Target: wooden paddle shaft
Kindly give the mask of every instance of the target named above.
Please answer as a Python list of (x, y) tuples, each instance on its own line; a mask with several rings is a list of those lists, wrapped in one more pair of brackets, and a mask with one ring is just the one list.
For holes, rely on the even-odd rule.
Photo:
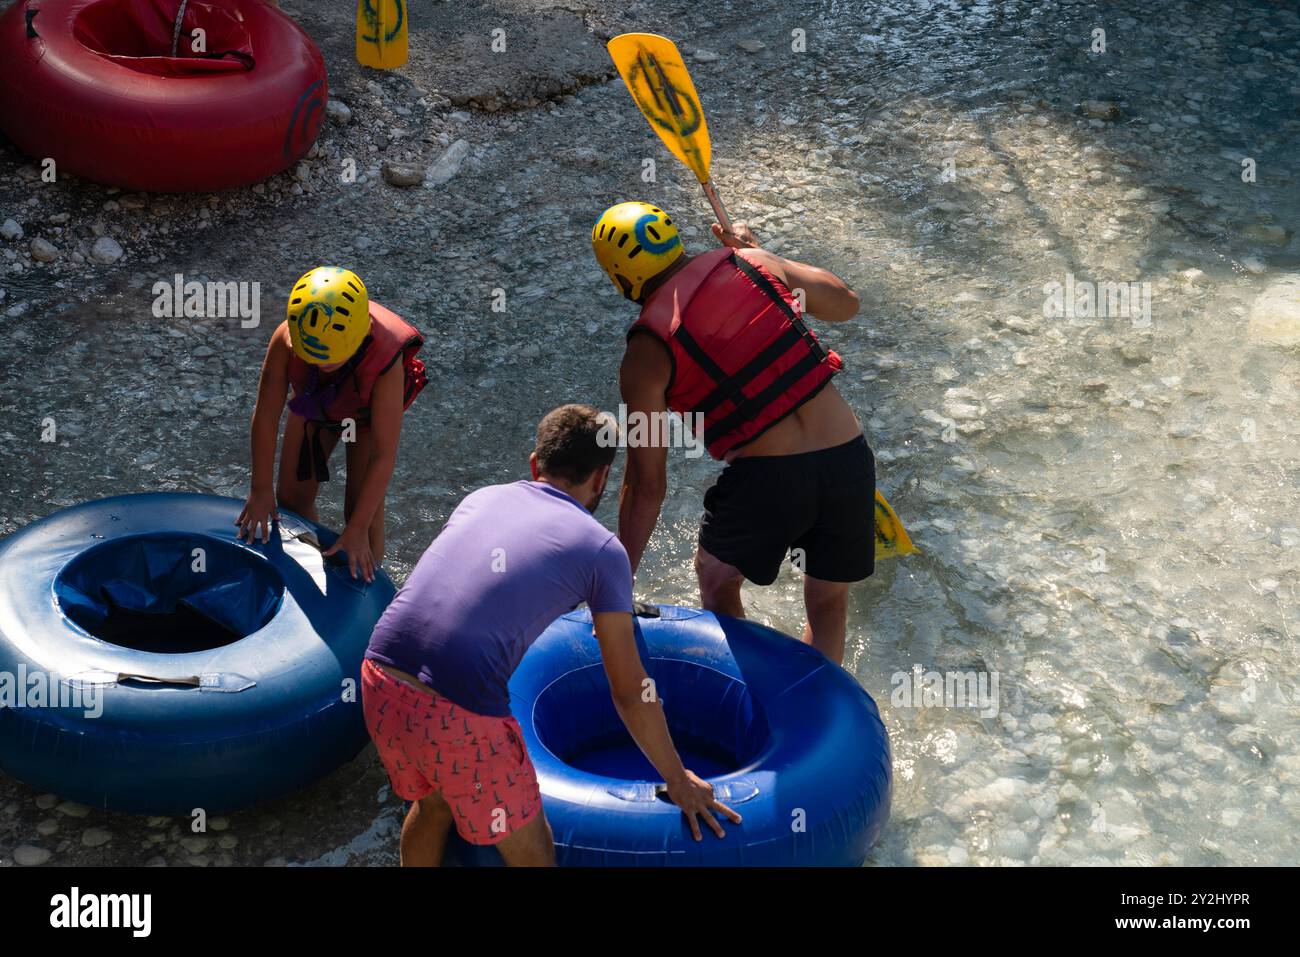
[(724, 232), (731, 233), (732, 225), (728, 214), (710, 179), (702, 183), (702, 188), (713, 209)]

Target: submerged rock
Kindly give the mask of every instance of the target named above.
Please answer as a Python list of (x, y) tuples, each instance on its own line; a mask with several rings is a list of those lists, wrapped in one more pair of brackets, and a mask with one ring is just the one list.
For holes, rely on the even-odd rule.
[(1300, 345), (1300, 274), (1293, 274), (1283, 278), (1266, 288), (1256, 299), (1251, 308), (1247, 336), (1258, 341), (1287, 347)]
[(1124, 114), (1117, 102), (1091, 99), (1082, 101), (1077, 107), (1078, 111), (1083, 115), (1090, 118), (1111, 121), (1119, 120)]
[(1257, 224), (1244, 229), (1244, 236), (1249, 239), (1262, 244), (1274, 246), (1285, 246), (1289, 242), (1290, 236), (1289, 232), (1283, 227), (1271, 224)]

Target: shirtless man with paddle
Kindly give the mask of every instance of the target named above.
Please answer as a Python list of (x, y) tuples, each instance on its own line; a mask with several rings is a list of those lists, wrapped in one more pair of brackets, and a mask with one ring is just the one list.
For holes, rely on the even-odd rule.
[[(710, 454), (729, 463), (716, 485), (708, 491), (696, 562), (704, 608), (742, 617), (740, 586), (744, 578), (762, 586), (774, 581), (786, 551), (805, 574), (806, 640), (838, 664), (844, 653), (848, 585), (871, 575), (875, 559), (915, 552), (905, 529), (875, 486), (874, 458), (854, 414), (830, 380), (843, 364), (803, 324), (804, 309), (823, 321), (845, 322), (859, 310), (856, 294), (835, 274), (764, 251), (747, 225), (732, 223), (711, 179), (711, 145), (703, 107), (682, 57), (672, 41), (650, 33), (627, 33), (609, 40), (607, 50), (638, 108), (671, 152), (694, 173), (718, 220), (711, 229), (724, 248), (687, 257), (674, 223), (661, 208), (644, 203), (622, 203), (608, 209), (592, 231), (595, 257), (625, 297), (643, 306), (630, 334), (619, 377), (628, 417), (675, 411), (700, 428)], [(620, 506), (619, 534), (636, 568), (655, 525), (666, 490), (666, 449), (631, 448)]]
[[(617, 204), (602, 215), (591, 235), (596, 258), (626, 298), (643, 306), (630, 331), (619, 380), (629, 419), (638, 414), (653, 422), (670, 409), (702, 424), (702, 438), (711, 456), (729, 464), (706, 496), (696, 564), (703, 608), (742, 618), (741, 581), (771, 585), (788, 550), (803, 572), (807, 622), (803, 638), (837, 664), (843, 659), (849, 584), (867, 578), (874, 571), (874, 459), (855, 415), (830, 380), (843, 363), (803, 325), (802, 308), (790, 289), (803, 289), (808, 309), (825, 322), (850, 320), (858, 311), (858, 296), (835, 274), (761, 250), (750, 228), (738, 223), (729, 234), (718, 223), (712, 227), (723, 248), (695, 256), (686, 255), (672, 219), (658, 207), (638, 202)], [(660, 444), (630, 445), (620, 504), (618, 533), (635, 570), (655, 526), (666, 491), (667, 449)]]

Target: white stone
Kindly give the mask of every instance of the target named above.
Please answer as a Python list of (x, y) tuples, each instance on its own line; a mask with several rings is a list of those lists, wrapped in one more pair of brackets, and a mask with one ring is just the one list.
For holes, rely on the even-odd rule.
[(346, 126), (351, 122), (352, 116), (352, 110), (342, 101), (334, 99), (327, 100), (326, 110), (326, 114), (329, 119), (340, 126)]
[(90, 252), (90, 257), (94, 262), (107, 265), (117, 262), (123, 256), (123, 248), (109, 236), (100, 236), (94, 243)]
[(468, 141), (462, 138), (455, 141), (435, 161), (429, 169), (425, 184), (436, 186), (444, 184), (456, 175), (470, 151), (470, 145)]

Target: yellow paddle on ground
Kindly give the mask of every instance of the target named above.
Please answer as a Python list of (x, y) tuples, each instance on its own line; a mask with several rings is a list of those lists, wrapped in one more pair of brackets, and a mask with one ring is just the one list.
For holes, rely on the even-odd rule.
[(360, 65), (380, 69), (390, 70), (400, 68), (408, 61), (408, 48), (407, 0), (358, 0), (356, 24), (356, 57)]
[[(675, 44), (663, 36), (645, 33), (626, 33), (608, 40), (607, 50), (639, 109), (670, 151), (695, 174), (724, 231), (731, 232), (731, 222), (711, 180), (711, 147), (704, 110), (688, 70)], [(880, 559), (911, 554), (917, 551), (903, 525), (878, 489), (875, 494), (875, 558)]]

